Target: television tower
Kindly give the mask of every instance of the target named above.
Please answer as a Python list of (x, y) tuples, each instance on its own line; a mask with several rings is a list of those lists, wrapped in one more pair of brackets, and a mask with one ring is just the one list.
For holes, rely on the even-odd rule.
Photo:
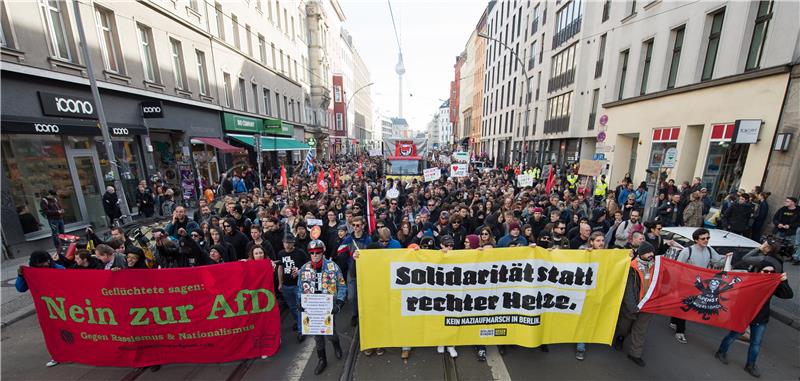
[(398, 62), (396, 66), (395, 70), (398, 75), (399, 85), (398, 90), (399, 88), (398, 105), (398, 117), (403, 118), (403, 100), (402, 102), (403, 96), (403, 75), (405, 71), (402, 54), (400, 51), (398, 54)]

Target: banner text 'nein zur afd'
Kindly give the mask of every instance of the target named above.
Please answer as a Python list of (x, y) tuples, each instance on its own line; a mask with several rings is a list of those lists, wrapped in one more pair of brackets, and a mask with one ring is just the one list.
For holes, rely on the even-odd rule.
[(488, 345), (509, 344), (533, 347), (543, 344), (568, 342), (611, 343), (630, 262), (629, 250), (550, 250), (520, 246), (519, 248), (451, 251), (447, 253), (433, 250), (362, 250), (357, 259), (361, 348), (484, 344)]
[(24, 268), (24, 276), (30, 288), (48, 351), (58, 362), (75, 362), (98, 366), (140, 367), (168, 363), (220, 363), (275, 354), (280, 344), (280, 319), (273, 289), (272, 267), (269, 261), (248, 261), (193, 268), (150, 270), (95, 271)]

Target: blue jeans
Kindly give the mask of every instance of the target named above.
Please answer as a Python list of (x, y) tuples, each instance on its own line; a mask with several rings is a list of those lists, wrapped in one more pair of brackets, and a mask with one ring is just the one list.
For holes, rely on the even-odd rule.
[[(762, 324), (752, 323), (750, 325), (750, 343), (747, 358), (747, 364), (754, 365), (755, 364), (759, 354), (762, 341), (766, 327), (766, 323)], [(730, 333), (725, 337), (723, 339), (718, 350), (721, 353), (727, 353), (731, 344), (742, 334), (731, 330)]]
[(59, 234), (63, 234), (65, 231), (65, 225), (63, 219), (59, 219), (57, 220), (48, 220), (49, 225), (51, 229), (52, 236), (51, 237), (53, 241), (55, 248), (58, 250), (60, 246), (60, 242), (58, 236)]
[(358, 317), (358, 311), (357, 288), (357, 282), (355, 277), (348, 273), (347, 282), (347, 293), (348, 299), (352, 304), (353, 317)]
[(297, 323), (298, 330), (302, 330), (301, 321), (301, 316), (298, 309), (300, 296), (299, 298), (299, 286), (292, 286), (282, 285), (281, 292), (286, 303), (295, 320), (296, 325)]
[(585, 343), (577, 343), (576, 347), (576, 351), (583, 352), (585, 352), (586, 348), (586, 347)]

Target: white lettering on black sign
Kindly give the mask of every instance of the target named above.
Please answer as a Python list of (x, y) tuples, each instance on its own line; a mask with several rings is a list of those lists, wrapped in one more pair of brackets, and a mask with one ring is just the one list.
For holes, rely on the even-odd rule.
[(60, 130), (59, 126), (54, 124), (34, 124), (34, 128), (36, 132), (43, 133), (58, 133)]
[(91, 115), (94, 113), (93, 105), (90, 102), (86, 101), (72, 99), (60, 97), (55, 97), (56, 106), (58, 111), (63, 112), (80, 114)]

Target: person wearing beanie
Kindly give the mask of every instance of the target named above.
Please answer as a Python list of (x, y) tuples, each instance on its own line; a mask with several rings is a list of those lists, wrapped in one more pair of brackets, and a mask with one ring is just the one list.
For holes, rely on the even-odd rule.
[[(39, 250), (31, 253), (29, 260), (29, 266), (37, 268), (47, 268), (64, 269), (66, 268), (54, 262), (47, 251)], [(15, 283), (15, 287), (18, 292), (26, 292), (29, 288), (27, 282), (24, 277), (24, 268), (19, 265), (18, 272), (18, 276)], [(52, 367), (58, 365), (59, 363), (53, 359), (52, 359), (46, 363), (46, 367)]]
[(465, 249), (478, 249), (480, 246), (480, 239), (479, 235), (471, 234), (466, 236), (463, 244), (464, 244)]
[[(762, 341), (770, 315), (770, 302), (771, 298), (768, 298), (749, 325), (750, 333), (749, 347), (744, 370), (754, 377), (758, 378), (761, 374), (756, 364), (757, 359), (761, 348)], [(786, 273), (782, 271), (782, 263), (773, 257), (764, 256), (762, 261), (753, 267), (753, 272), (766, 274), (775, 273), (781, 273), (781, 282), (771, 295), (783, 299), (790, 299), (794, 296), (793, 291), (788, 282)], [(726, 365), (728, 364), (727, 353), (731, 345), (743, 333), (734, 331), (730, 331), (722, 340), (715, 356), (719, 361)]]
[(646, 240), (640, 244), (636, 257), (632, 259), (618, 319), (615, 337), (612, 347), (617, 350), (622, 350), (625, 342), (628, 341), (628, 358), (640, 367), (644, 367), (645, 363), (641, 357), (644, 347), (647, 329), (653, 314), (639, 312), (638, 304), (645, 294), (653, 278), (654, 269), (655, 247)]
[(528, 242), (521, 234), (520, 224), (513, 222), (508, 225), (508, 234), (500, 238), (497, 245), (499, 247), (504, 247), (527, 246)]

